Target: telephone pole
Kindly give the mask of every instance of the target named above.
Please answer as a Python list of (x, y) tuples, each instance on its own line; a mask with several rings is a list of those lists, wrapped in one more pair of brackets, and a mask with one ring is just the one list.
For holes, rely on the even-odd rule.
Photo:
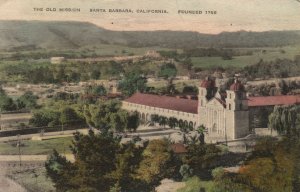
[(22, 163), (21, 162), (21, 148), (20, 150), (21, 145), (20, 134), (18, 134), (17, 137), (18, 139), (17, 144), (19, 155), (19, 165), (21, 168)]

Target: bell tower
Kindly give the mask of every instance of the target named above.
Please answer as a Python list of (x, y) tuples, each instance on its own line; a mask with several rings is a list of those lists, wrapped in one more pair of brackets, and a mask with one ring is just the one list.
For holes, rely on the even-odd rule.
[(199, 87), (198, 104), (198, 125), (205, 125), (207, 124), (206, 119), (206, 106), (209, 100), (213, 98), (215, 94), (217, 89), (215, 86), (215, 81), (209, 77), (206, 78), (206, 79), (201, 82)]
[(248, 103), (246, 94), (245, 89), (242, 83), (237, 79), (235, 79), (235, 82), (230, 86), (230, 90), (227, 90), (226, 103), (225, 117), (226, 123), (225, 122), (227, 133), (229, 139), (234, 139), (238, 138), (243, 137), (249, 134), (249, 116)]

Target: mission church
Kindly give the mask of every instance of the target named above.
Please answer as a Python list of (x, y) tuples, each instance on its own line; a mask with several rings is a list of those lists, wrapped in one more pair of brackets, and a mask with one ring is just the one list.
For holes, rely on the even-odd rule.
[(263, 97), (248, 97), (244, 86), (237, 78), (226, 92), (226, 94), (221, 94), (215, 80), (210, 78), (207, 78), (200, 83), (199, 90), (198, 100), (186, 99), (167, 96), (154, 95), (150, 94), (136, 93), (122, 102), (123, 109), (130, 111), (138, 111), (143, 122), (151, 121), (151, 115), (157, 115), (167, 117), (167, 118), (174, 117), (186, 124), (194, 128), (203, 125), (207, 128), (209, 138), (213, 138), (215, 141), (239, 139), (245, 137), (253, 132), (254, 128), (258, 128), (259, 126), (266, 127), (267, 124), (264, 118), (260, 118), (260, 115), (272, 112), (274, 106), (279, 105), (285, 105), (300, 104), (300, 95), (269, 96)]

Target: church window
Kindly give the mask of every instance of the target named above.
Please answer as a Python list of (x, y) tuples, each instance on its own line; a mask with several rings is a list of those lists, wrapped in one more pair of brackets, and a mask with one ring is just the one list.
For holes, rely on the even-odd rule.
[(231, 110), (231, 104), (229, 104), (229, 110)]

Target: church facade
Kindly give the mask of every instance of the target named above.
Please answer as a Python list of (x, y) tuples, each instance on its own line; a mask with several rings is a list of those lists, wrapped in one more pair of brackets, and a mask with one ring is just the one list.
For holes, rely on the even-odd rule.
[(289, 96), (278, 96), (256, 97), (247, 97), (245, 89), (242, 83), (236, 79), (234, 83), (231, 85), (229, 90), (226, 90), (226, 94), (221, 94), (215, 83), (215, 80), (207, 78), (200, 83), (199, 90), (198, 100), (187, 99), (165, 96), (137, 93), (123, 101), (122, 104), (123, 109), (130, 111), (138, 111), (143, 122), (151, 121), (151, 115), (155, 115), (164, 116), (168, 118), (173, 117), (194, 128), (203, 125), (207, 128), (208, 136), (212, 140), (217, 141), (232, 140), (244, 137), (252, 133), (253, 128), (256, 128), (254, 123), (257, 111), (266, 108), (270, 111), (275, 105), (296, 104), (300, 104), (300, 99), (299, 95)]

